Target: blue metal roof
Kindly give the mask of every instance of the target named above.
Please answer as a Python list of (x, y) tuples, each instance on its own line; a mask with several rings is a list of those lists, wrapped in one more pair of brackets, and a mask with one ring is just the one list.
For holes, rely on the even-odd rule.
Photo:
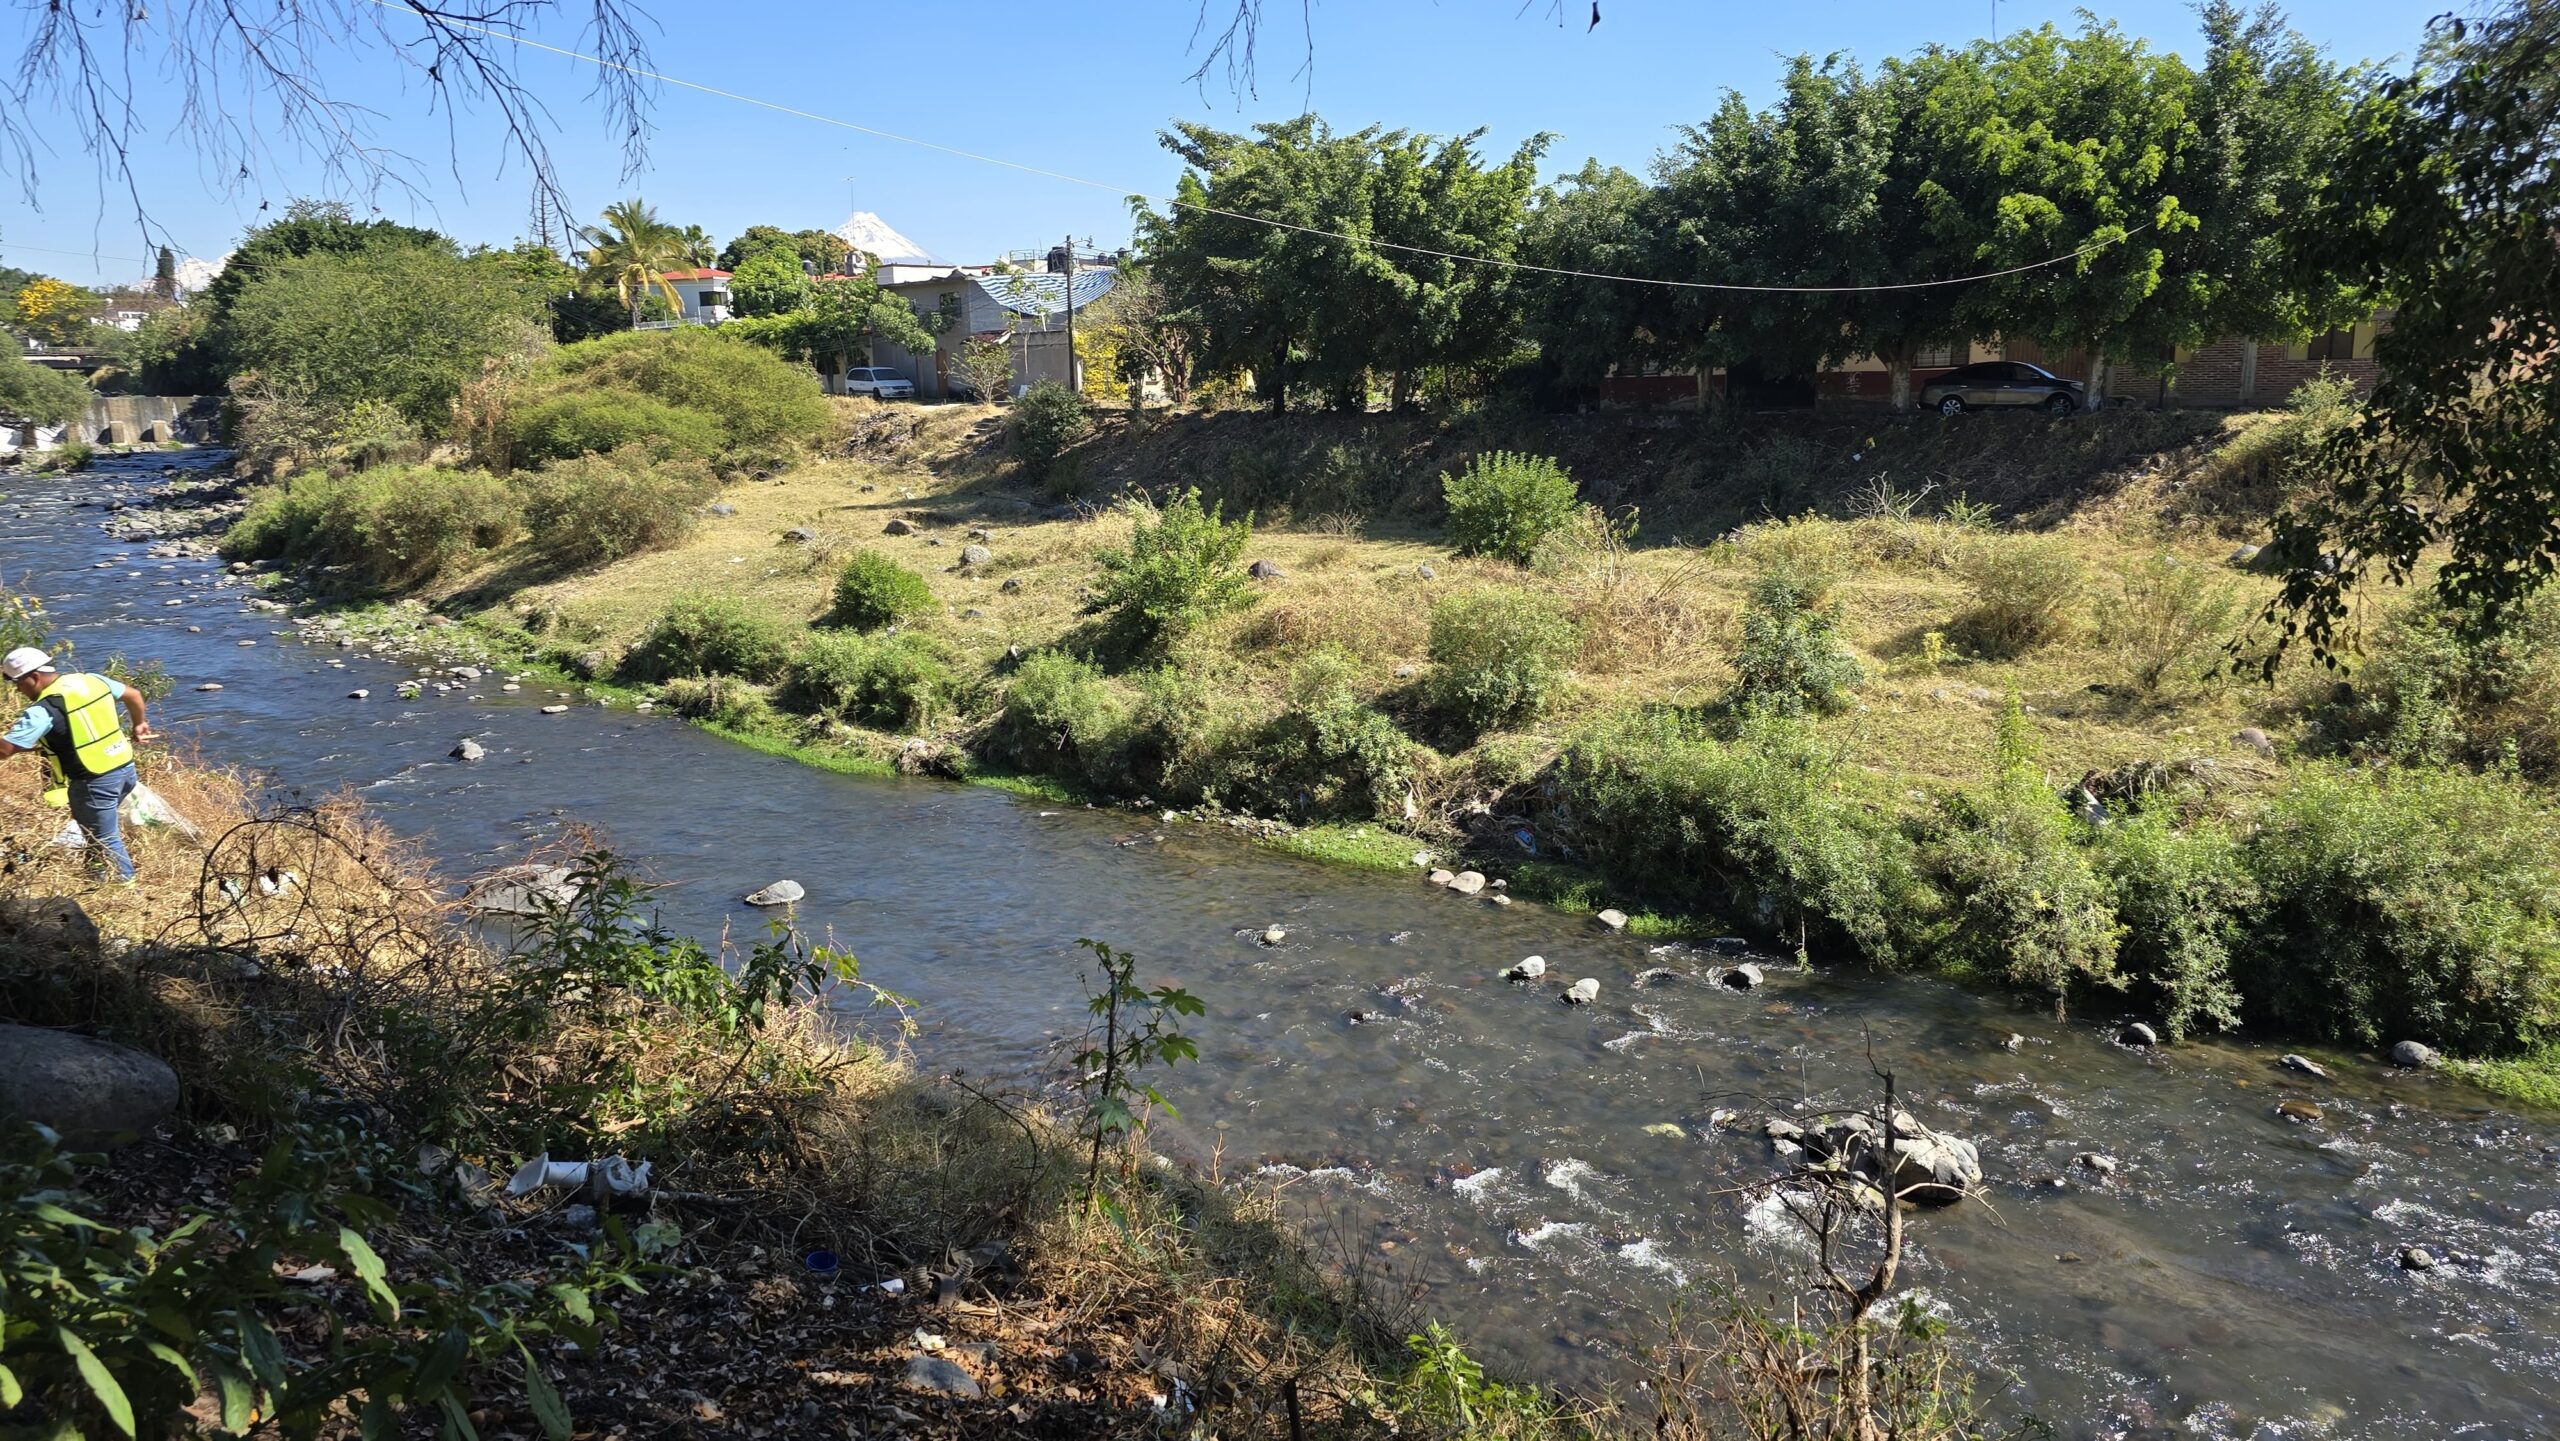
[(993, 299), (1018, 315), (1059, 314), (1068, 307), (1068, 280), (1073, 279), (1073, 304), (1079, 310), (1094, 303), (1114, 287), (1117, 272), (1100, 268), (1079, 271), (1071, 277), (1049, 273), (999, 274), (976, 277), (978, 283)]

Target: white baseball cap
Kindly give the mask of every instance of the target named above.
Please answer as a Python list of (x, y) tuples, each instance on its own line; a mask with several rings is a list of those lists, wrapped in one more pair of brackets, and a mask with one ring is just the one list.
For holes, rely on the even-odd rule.
[(53, 660), (47, 653), (33, 646), (21, 646), (10, 651), (0, 659), (0, 675), (12, 682), (50, 666)]

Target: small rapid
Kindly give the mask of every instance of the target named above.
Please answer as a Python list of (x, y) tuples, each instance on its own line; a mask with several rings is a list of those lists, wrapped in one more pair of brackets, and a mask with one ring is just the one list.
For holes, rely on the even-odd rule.
[[(1010, 1077), (1048, 1075), (1055, 1043), (1082, 1025), (1077, 938), (1104, 938), (1207, 1002), (1199, 1062), (1164, 1078), (1182, 1116), (1158, 1125), (1162, 1144), (1280, 1195), (1317, 1246), (1449, 1320), (1485, 1356), (1525, 1375), (1629, 1389), (1628, 1343), (1677, 1284), (1733, 1281), (1762, 1294), (1801, 1276), (1804, 1237), (1760, 1188), (1777, 1173), (1757, 1121), (1800, 1103), (1867, 1101), (1871, 1052), (1927, 1122), (1980, 1144), (1990, 1194), (1914, 1220), (1911, 1293), (1978, 1343), (1993, 1391), (2074, 1437), (2518, 1437), (2560, 1434), (2560, 1117), (2519, 1113), (2457, 1083), (2365, 1055), (2319, 1052), (2328, 1081), (2285, 1070), (2273, 1048), (2203, 1041), (2149, 1053), (1943, 983), (1760, 957), (1767, 983), (1746, 993), (1713, 983), (1732, 955), (1642, 942), (1536, 906), (1489, 907), (1404, 879), (1332, 870), (1255, 847), (1221, 828), (1030, 802), (991, 788), (827, 775), (657, 717), (481, 687), (397, 700), (406, 666), (306, 645), (214, 562), (107, 536), (97, 501), (145, 502), (167, 464), (205, 464), (200, 453), (110, 458), (75, 478), (8, 477), (0, 497), (0, 579), (37, 594), (83, 655), (158, 659), (178, 684), (154, 719), (210, 756), (265, 772), (286, 795), (352, 791), (455, 875), (510, 861), (572, 822), (591, 826), (660, 883), (664, 919), (707, 938), (764, 924), (735, 898), (783, 876), (808, 888), (799, 916), (860, 955), (865, 977), (920, 1002), (925, 1064)], [(1562, 984), (1597, 977), (1594, 1005), (1559, 1006)], [(1550, 961), (1538, 983), (1498, 974), (1531, 953)], [(2398, 1264), (2412, 1244), (2445, 1260), (2424, 1273)], [(2283, 1100), (2314, 1102), (2316, 1123), (2280, 1117)], [(476, 764), (448, 758), (465, 736), (486, 750)], [(2116, 1158), (2112, 1175), (2074, 1162), (2083, 1151)]]

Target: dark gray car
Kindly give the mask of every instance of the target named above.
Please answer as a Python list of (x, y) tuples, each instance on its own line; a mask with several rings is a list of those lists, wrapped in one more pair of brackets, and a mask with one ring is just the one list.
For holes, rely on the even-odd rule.
[(2085, 407), (2085, 387), (2082, 382), (2060, 378), (2033, 364), (2013, 361), (1989, 361), (1964, 366), (1928, 381), (1921, 391), (1921, 404), (1949, 417), (1973, 409), (2036, 407), (2059, 416)]

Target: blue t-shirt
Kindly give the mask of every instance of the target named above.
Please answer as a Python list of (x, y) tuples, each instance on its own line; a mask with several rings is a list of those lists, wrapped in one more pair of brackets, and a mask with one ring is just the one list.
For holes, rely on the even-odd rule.
[[(52, 723), (52, 715), (49, 708), (39, 703), (30, 702), (24, 709), (16, 721), (0, 738), (22, 750), (33, 750), (49, 731)], [(103, 677), (113, 700), (121, 702), (127, 691), (126, 686), (110, 677)]]

